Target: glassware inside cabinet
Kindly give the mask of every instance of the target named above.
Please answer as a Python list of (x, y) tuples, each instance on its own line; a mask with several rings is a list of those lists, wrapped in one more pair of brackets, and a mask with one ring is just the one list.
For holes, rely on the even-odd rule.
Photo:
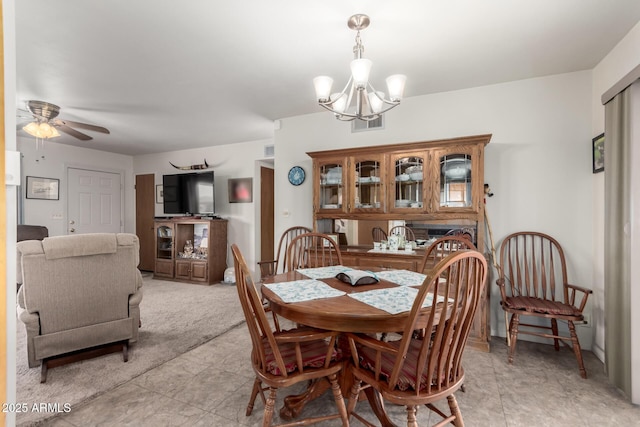
[(453, 154), (440, 157), (440, 207), (472, 207), (472, 164), (471, 155), (465, 154)]
[(157, 250), (156, 257), (168, 259), (172, 258), (172, 248), (173, 242), (172, 229), (167, 226), (158, 226), (157, 229)]
[(342, 207), (343, 183), (343, 176), (342, 165), (333, 163), (335, 164), (324, 164), (319, 166), (320, 180), (320, 188), (319, 197), (320, 209), (338, 209)]
[(403, 157), (396, 159), (394, 167), (395, 175), (395, 208), (423, 208), (424, 159), (421, 157)]
[(380, 162), (375, 160), (355, 161), (355, 182), (356, 190), (354, 203), (357, 209), (380, 209), (382, 196), (381, 191), (382, 186), (380, 172)]

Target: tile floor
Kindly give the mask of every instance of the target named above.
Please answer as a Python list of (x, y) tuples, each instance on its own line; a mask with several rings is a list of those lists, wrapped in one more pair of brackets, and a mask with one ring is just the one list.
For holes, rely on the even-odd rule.
[[(601, 362), (590, 352), (583, 352), (589, 379), (580, 378), (573, 353), (564, 347), (557, 354), (550, 345), (519, 342), (515, 363), (508, 366), (504, 339), (493, 338), (491, 354), (468, 349), (465, 354), (466, 392), (459, 391), (456, 395), (467, 426), (640, 426), (640, 407), (633, 406), (608, 384)], [(250, 348), (246, 327), (242, 325), (225, 334), (146, 373), (113, 390), (102, 395), (64, 415), (49, 420), (38, 425), (61, 427), (116, 426), (260, 426), (263, 406), (259, 399), (251, 417), (244, 415), (253, 380), (248, 361)], [(329, 392), (305, 408), (304, 415), (335, 410)], [(406, 425), (406, 413), (402, 407), (387, 405), (388, 409), (397, 425)], [(419, 425), (431, 425), (439, 418), (423, 407), (418, 411)], [(367, 402), (360, 402), (356, 410), (360, 413), (367, 414)], [(316, 425), (327, 426), (340, 426), (339, 419)], [(353, 418), (351, 424), (357, 426), (362, 424)], [(280, 397), (288, 393), (279, 392)]]

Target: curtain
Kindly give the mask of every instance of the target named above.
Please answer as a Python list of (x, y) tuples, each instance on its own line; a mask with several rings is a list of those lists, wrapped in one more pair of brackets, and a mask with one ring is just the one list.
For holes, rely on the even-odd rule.
[(605, 106), (605, 216), (604, 261), (605, 287), (604, 291), (605, 343), (605, 366), (610, 382), (621, 390), (628, 396), (632, 397), (631, 346), (631, 250), (631, 140), (630, 87), (612, 98)]

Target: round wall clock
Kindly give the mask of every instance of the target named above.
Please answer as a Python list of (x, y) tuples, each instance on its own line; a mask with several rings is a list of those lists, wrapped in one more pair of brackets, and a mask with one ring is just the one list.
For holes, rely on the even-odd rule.
[(291, 184), (296, 186), (300, 185), (304, 182), (305, 178), (305, 172), (303, 168), (299, 166), (295, 166), (290, 169), (290, 170), (288, 174), (288, 179)]

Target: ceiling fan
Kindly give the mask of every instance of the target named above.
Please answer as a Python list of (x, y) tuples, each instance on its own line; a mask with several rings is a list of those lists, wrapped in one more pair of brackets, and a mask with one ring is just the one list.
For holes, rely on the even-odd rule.
[(111, 132), (104, 127), (63, 119), (57, 118), (60, 112), (60, 106), (43, 101), (33, 100), (26, 101), (26, 110), (20, 110), (24, 113), (29, 113), (32, 117), (32, 121), (24, 125), (18, 125), (18, 130), (23, 130), (33, 136), (45, 139), (60, 136), (58, 130), (81, 140), (86, 141), (94, 138), (73, 128), (77, 128), (108, 134)]

